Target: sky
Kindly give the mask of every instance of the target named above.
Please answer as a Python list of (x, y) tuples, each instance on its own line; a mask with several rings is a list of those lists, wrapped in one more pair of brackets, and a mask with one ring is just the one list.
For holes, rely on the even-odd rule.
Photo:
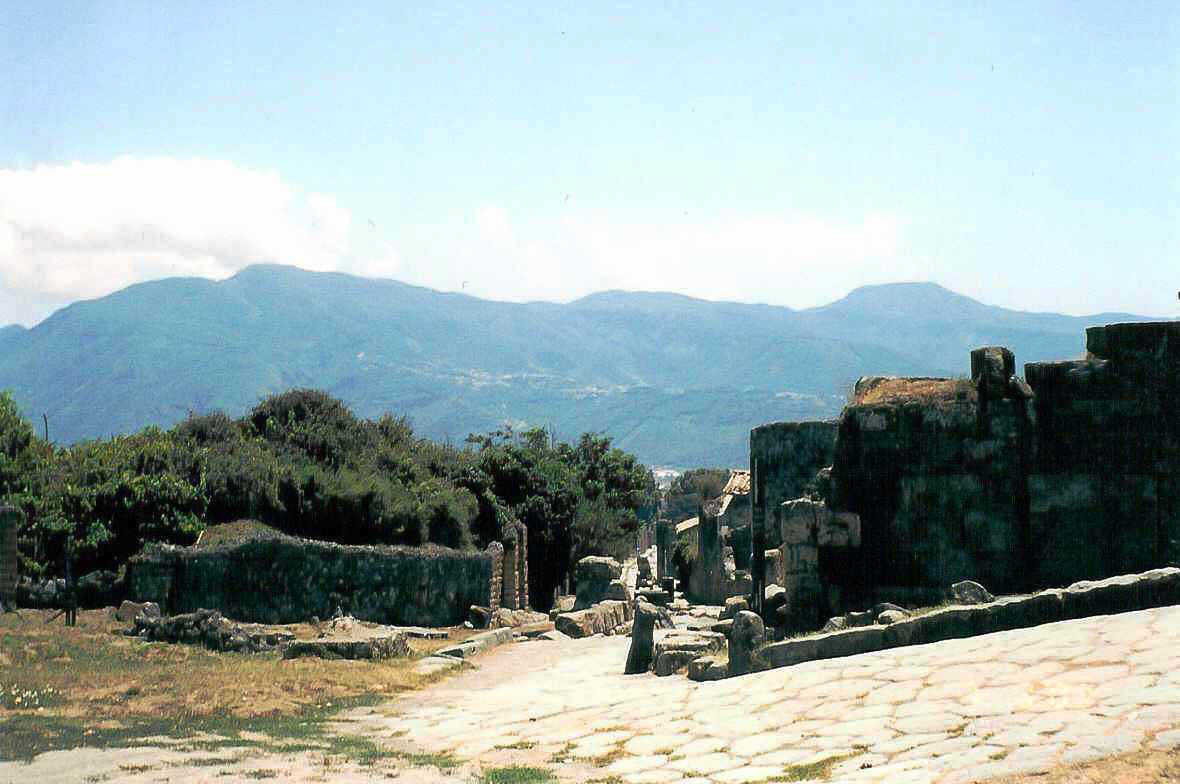
[(34, 324), (68, 302), (105, 295), (135, 282), (184, 274), (221, 279), (252, 263), (270, 262), (398, 280), (492, 299), (567, 301), (605, 289), (674, 291), (703, 298), (806, 307), (832, 302), (859, 285), (927, 279), (995, 306), (1081, 315), (1111, 310), (1180, 318), (1180, 6), (1175, 3), (1022, 2), (712, 3), (506, 3), (492, 4), (173, 2), (6, 2), (0, 8), (0, 316), (0, 323)]

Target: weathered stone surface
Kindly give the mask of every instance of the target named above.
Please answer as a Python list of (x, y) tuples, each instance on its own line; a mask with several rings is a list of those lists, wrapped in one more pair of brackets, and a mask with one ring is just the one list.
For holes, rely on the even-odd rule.
[(486, 629), (491, 625), (492, 617), (492, 608), (473, 605), (468, 609), (468, 621), (474, 629)]
[(741, 611), (750, 609), (748, 599), (744, 596), (736, 596), (726, 599), (724, 606), (718, 617), (721, 620), (733, 619)]
[(748, 611), (740, 611), (734, 619), (733, 626), (729, 636), (729, 673), (733, 675), (747, 674), (755, 669), (755, 653), (765, 644), (765, 629), (762, 619), (755, 613)]
[(116, 620), (126, 623), (132, 622), (137, 616), (142, 615), (149, 618), (161, 618), (161, 611), (159, 605), (153, 602), (133, 602), (129, 600), (124, 600), (114, 614)]
[(629, 620), (631, 616), (629, 603), (612, 600), (605, 600), (588, 608), (558, 615), (555, 621), (556, 629), (573, 638), (587, 637), (596, 634), (604, 634)]
[(1145, 609), (1180, 603), (1180, 568), (1168, 567), (1134, 575), (1125, 575), (1104, 580), (1075, 583), (1066, 589), (1051, 589), (1029, 596), (1009, 597), (985, 604), (949, 607), (920, 616), (899, 618), (889, 624), (854, 628), (769, 644), (759, 654), (773, 667), (787, 666), (811, 660), (847, 656), (898, 646), (920, 644), (1028, 627), (1067, 619)]
[(524, 609), (514, 610), (500, 607), (492, 615), (491, 624), (492, 628), (529, 626), (549, 621), (547, 614)]
[(1013, 352), (1004, 347), (991, 346), (972, 350), (970, 357), (972, 381), (981, 396), (989, 398), (1003, 398), (1009, 389), (1009, 380), (1015, 373), (1015, 358)]
[(609, 584), (607, 589), (605, 598), (610, 600), (623, 601), (629, 603), (634, 602), (634, 596), (630, 588), (621, 580), (612, 580)]
[(957, 603), (967, 605), (985, 603), (993, 601), (995, 597), (976, 581), (964, 580), (951, 585), (951, 595)]
[(724, 651), (726, 644), (724, 636), (719, 634), (707, 632), (672, 632), (655, 643), (656, 660), (655, 671), (657, 675), (665, 676), (684, 668), (693, 660), (705, 654)]
[(409, 655), (409, 648), (406, 635), (399, 633), (360, 639), (324, 637), (312, 640), (294, 640), (285, 644), (282, 649), (282, 658), (291, 659), (307, 656), (329, 659), (362, 659), (375, 660), (401, 657)]
[(514, 629), (508, 627), (491, 630), (475, 635), (455, 645), (444, 648), (435, 652), (436, 656), (446, 656), (455, 658), (466, 659), (501, 645), (513, 641)]
[(849, 612), (844, 615), (845, 623), (844, 628), (855, 628), (868, 626), (876, 623), (876, 614), (871, 611), (863, 611), (859, 612)]
[(599, 582), (608, 583), (612, 580), (621, 578), (622, 565), (613, 558), (602, 556), (586, 556), (578, 561), (575, 570), (575, 577), (578, 582)]
[(294, 640), (294, 635), (288, 632), (264, 628), (254, 624), (237, 624), (225, 618), (216, 610), (200, 609), (195, 612), (170, 616), (149, 616), (142, 612), (133, 617), (134, 626), (126, 633), (130, 636), (137, 636), (150, 641), (197, 644), (219, 651), (258, 652), (271, 650)]
[(655, 656), (654, 635), (654, 630), (659, 618), (659, 608), (646, 602), (640, 601), (637, 606), (633, 623), (631, 635), (631, 643), (624, 671), (625, 674), (634, 674), (646, 672), (651, 668)]
[(671, 595), (666, 591), (662, 589), (642, 589), (637, 592), (637, 596), (641, 599), (650, 603), (660, 606), (668, 606), (672, 601)]
[(707, 657), (699, 657), (689, 662), (687, 675), (690, 680), (699, 682), (721, 680), (729, 676), (729, 670), (728, 665)]
[(877, 615), (877, 623), (883, 625), (889, 625), (905, 619), (909, 615), (904, 611), (894, 610), (886, 610)]
[(129, 594), (137, 599), (157, 601), (166, 612), (188, 612), (209, 605), (236, 619), (266, 623), (298, 623), (312, 616), (331, 617), (338, 607), (358, 618), (389, 625), (450, 626), (464, 622), (472, 605), (491, 606), (492, 559), (487, 552), (464, 552), (432, 545), (424, 547), (349, 546), (278, 535), (206, 548), (150, 547), (128, 563)]
[(820, 631), (825, 632), (829, 632), (842, 630), (847, 628), (847, 619), (843, 616), (837, 616), (829, 619)]

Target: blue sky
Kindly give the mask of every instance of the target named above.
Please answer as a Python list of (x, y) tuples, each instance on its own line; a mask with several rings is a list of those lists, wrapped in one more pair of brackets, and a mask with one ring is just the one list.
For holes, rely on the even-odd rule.
[(812, 8), (722, 3), (407, 5), (380, 3), (6, 3), (0, 11), (0, 322), (33, 323), (67, 301), (101, 295), (139, 280), (182, 274), (223, 277), (260, 260), (385, 277), (493, 298), (567, 300), (606, 288), (679, 291), (695, 296), (806, 307), (834, 300), (859, 284), (929, 279), (994, 305), (1080, 314), (1116, 310), (1175, 317), (1180, 309), (1180, 7), (1173, 3), (824, 3)]

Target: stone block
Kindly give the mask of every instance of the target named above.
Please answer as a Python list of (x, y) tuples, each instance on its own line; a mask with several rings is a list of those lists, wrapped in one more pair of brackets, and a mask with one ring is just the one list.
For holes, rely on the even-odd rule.
[(631, 635), (631, 642), (624, 672), (626, 674), (635, 674), (647, 672), (652, 666), (655, 655), (654, 636), (654, 630), (659, 618), (658, 608), (646, 602), (640, 601), (636, 610)]
[(704, 657), (691, 660), (688, 665), (688, 678), (696, 682), (720, 680), (729, 676), (728, 666), (724, 663)]
[(568, 613), (559, 614), (554, 622), (556, 630), (574, 638), (581, 638), (599, 634), (605, 634), (631, 619), (630, 605), (624, 602), (611, 600), (604, 600), (588, 608)]
[(136, 617), (142, 615), (148, 618), (160, 618), (162, 614), (159, 605), (153, 602), (133, 602), (128, 600), (124, 600), (114, 614), (116, 620), (126, 623), (134, 621)]
[(884, 629), (876, 626), (849, 629), (824, 635), (818, 638), (817, 658), (832, 658), (849, 656), (877, 650), (884, 648)]
[(1009, 380), (1015, 373), (1015, 360), (1013, 352), (1004, 347), (989, 346), (972, 350), (970, 356), (972, 380), (981, 397), (992, 399), (1003, 398), (1007, 393)]
[(740, 611), (733, 620), (733, 625), (728, 641), (729, 661), (729, 674), (734, 675), (741, 675), (752, 671), (755, 667), (755, 653), (765, 644), (765, 629), (762, 619), (751, 611)]

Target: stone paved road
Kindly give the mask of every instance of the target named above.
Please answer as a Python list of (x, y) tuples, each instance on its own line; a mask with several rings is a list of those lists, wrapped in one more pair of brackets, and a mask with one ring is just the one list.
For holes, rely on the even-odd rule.
[(450, 753), (470, 762), (450, 772), (391, 761), (392, 770), (335, 764), (314, 752), (256, 755), (247, 749), (229, 766), (213, 765), (198, 752), (159, 748), (61, 751), (39, 756), (32, 764), (0, 763), (0, 782), (110, 781), (163, 782), (247, 781), (265, 775), (280, 781), (369, 781), (388, 776), (409, 784), (480, 781), (480, 767), (524, 763), (553, 769), (566, 781), (585, 782), (614, 776), (629, 784), (648, 782), (712, 783), (761, 781), (798, 772), (798, 766), (837, 757), (829, 782), (960, 782), (1114, 755), (1146, 746), (1180, 748), (1180, 606), (1075, 621), (795, 666), (725, 681), (695, 684), (682, 677), (620, 676), (629, 640), (618, 638), (511, 644), (476, 659), (480, 667), (381, 708), (347, 713), (338, 728), (403, 750)]
[(422, 748), (494, 765), (501, 761), (542, 765), (566, 758), (557, 772), (572, 780), (616, 776), (629, 784), (648, 782), (757, 782), (795, 772), (790, 769), (834, 757), (844, 758), (831, 768), (831, 782), (960, 782), (1110, 756), (1148, 746), (1180, 747), (1180, 606), (1080, 620), (800, 665), (719, 682), (693, 683), (681, 677), (621, 676), (628, 640), (612, 638), (557, 643), (531, 642), (498, 651), (481, 661), (482, 667), (390, 707), (395, 715), (357, 714), (351, 731), (402, 738)]

